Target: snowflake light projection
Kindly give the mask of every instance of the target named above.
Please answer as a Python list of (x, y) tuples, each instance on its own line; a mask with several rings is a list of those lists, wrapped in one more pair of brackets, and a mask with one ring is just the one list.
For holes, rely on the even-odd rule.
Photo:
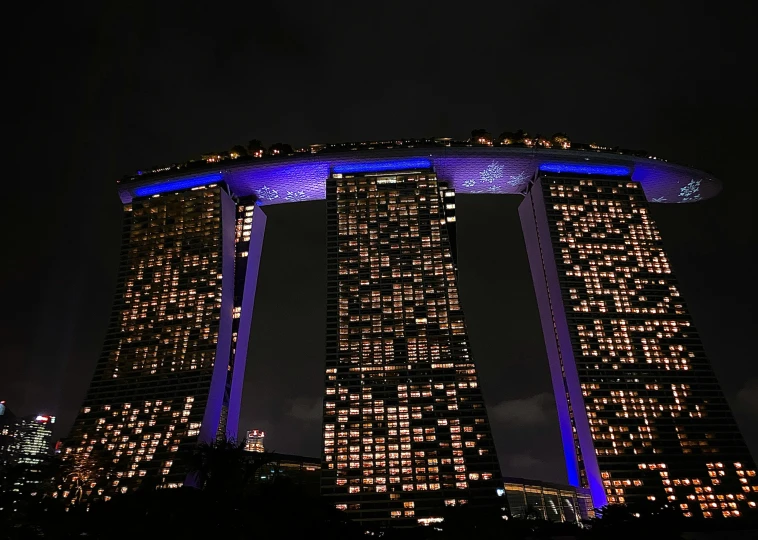
[(279, 197), (277, 190), (267, 187), (265, 184), (258, 192), (258, 198), (266, 200), (273, 200)]
[(176, 171), (176, 175), (157, 176), (141, 175), (119, 185), (119, 195), (123, 203), (129, 203), (134, 198), (206, 185), (223, 180), (237, 196), (256, 195), (259, 205), (266, 205), (325, 199), (327, 180), (331, 172), (345, 171), (404, 170), (408, 167), (421, 169), (432, 168), (459, 193), (494, 193), (487, 188), (498, 183), (501, 187), (500, 194), (522, 194), (528, 189), (535, 172), (629, 175), (642, 186), (651, 202), (664, 203), (685, 203), (699, 201), (713, 197), (720, 191), (720, 183), (704, 173), (665, 162), (630, 156), (622, 157), (596, 155), (588, 163), (577, 158), (569, 162), (548, 160), (562, 159), (571, 154), (565, 150), (541, 149), (538, 159), (519, 148), (499, 147), (488, 149), (485, 154), (466, 148), (445, 147), (420, 150), (411, 148), (390, 151), (340, 152), (314, 155), (304, 154), (285, 159), (238, 161), (231, 165), (228, 172), (211, 169), (206, 173)]
[(307, 194), (302, 190), (297, 191), (287, 191), (287, 195), (285, 196), (285, 200), (293, 202), (301, 201), (305, 199)]
[(700, 192), (700, 188), (701, 180), (695, 181), (693, 178), (688, 184), (681, 188), (679, 194), (682, 198), (681, 202), (685, 202), (696, 201), (701, 198)]
[(527, 176), (525, 171), (523, 171), (518, 174), (510, 176), (510, 179), (506, 183), (511, 186), (516, 187), (523, 185), (527, 183)]
[(499, 164), (495, 160), (483, 170), (480, 173), (480, 178), (482, 182), (491, 183), (495, 180), (499, 179), (503, 177), (504, 166)]
[(488, 191), (493, 193), (500, 192), (502, 188), (498, 185), (493, 185), (488, 188)]

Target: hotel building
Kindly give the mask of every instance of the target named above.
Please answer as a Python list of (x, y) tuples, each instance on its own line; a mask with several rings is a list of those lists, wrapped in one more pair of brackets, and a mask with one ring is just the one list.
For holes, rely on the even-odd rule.
[(177, 450), (227, 434), (236, 436), (242, 383), (265, 220), (260, 207), (326, 199), (328, 248), (326, 383), (324, 405), (322, 494), (353, 518), (406, 525), (439, 521), (443, 507), (464, 504), (505, 507), (497, 460), (458, 295), (454, 198), (459, 194), (524, 196), (520, 211), (553, 381), (570, 484), (590, 491), (594, 506), (643, 500), (673, 505), (689, 517), (737, 517), (756, 510), (756, 469), (707, 358), (649, 211), (649, 203), (694, 203), (717, 195), (722, 184), (709, 174), (639, 152), (574, 143), (563, 136), (536, 141), (523, 137), (458, 141), (448, 138), (407, 139), (316, 145), (292, 155), (213, 156), (124, 178), (117, 188), (124, 208), (121, 266), (111, 322), (91, 386), (66, 447), (66, 458), (87, 462), (104, 453), (117, 460), (115, 478), (85, 482), (86, 497), (130, 490), (147, 477), (166, 487), (182, 485), (185, 475), (173, 464)]
[[(179, 451), (218, 437), (236, 436), (243, 377), (266, 214), (249, 198), (234, 198), (224, 183), (210, 182), (203, 186), (186, 187), (180, 183), (138, 189), (133, 200), (124, 204), (120, 265), (112, 313), (102, 352), (86, 397), (64, 449), (64, 459), (73, 460), (81, 474), (73, 479), (82, 489), (65, 489), (62, 496), (78, 500), (105, 497), (135, 488), (146, 479), (160, 487), (177, 487), (185, 483), (186, 471), (174, 461)], [(92, 472), (102, 470), (101, 459), (114, 462), (107, 476)]]
[(757, 495), (756, 468), (714, 374), (681, 292), (641, 185), (631, 179), (623, 168), (578, 166), (540, 172), (521, 205), (520, 213), (536, 290), (557, 403), (570, 483), (590, 488), (595, 506), (648, 500), (677, 507), (687, 517), (735, 517), (756, 506)]
[(500, 472), (459, 299), (455, 253), (455, 193), (430, 170), (370, 173), (363, 167), (336, 167), (327, 187), (328, 239), (327, 351), (323, 435), (322, 494), (352, 519), (385, 521), (403, 525), (428, 524), (440, 520), (445, 507), (464, 504), (490, 506), (497, 512), (506, 502), (498, 500)]

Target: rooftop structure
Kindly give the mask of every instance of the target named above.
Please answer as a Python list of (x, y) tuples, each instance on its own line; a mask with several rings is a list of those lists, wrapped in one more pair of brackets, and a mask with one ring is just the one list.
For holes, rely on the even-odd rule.
[(378, 143), (334, 145), (332, 150), (263, 159), (229, 159), (216, 163), (199, 162), (196, 166), (166, 167), (155, 173), (130, 176), (119, 181), (119, 193), (123, 203), (128, 203), (132, 198), (188, 188), (214, 181), (225, 181), (238, 196), (255, 196), (258, 205), (268, 205), (326, 199), (326, 182), (331, 172), (370, 170), (400, 170), (410, 168), (431, 168), (458, 194), (523, 194), (537, 171), (561, 170), (594, 175), (609, 174), (630, 177), (641, 184), (648, 201), (659, 203), (687, 203), (707, 199), (719, 193), (722, 184), (710, 174), (655, 158), (591, 149), (556, 149), (504, 146), (448, 146), (434, 144), (431, 138), (429, 147), (418, 144), (396, 145), (389, 149)]

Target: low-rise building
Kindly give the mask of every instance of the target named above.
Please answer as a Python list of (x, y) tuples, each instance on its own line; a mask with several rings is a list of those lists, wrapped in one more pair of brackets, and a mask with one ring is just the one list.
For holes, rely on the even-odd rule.
[(568, 485), (529, 479), (508, 477), (503, 479), (505, 493), (510, 509), (511, 518), (532, 519), (540, 519), (559, 522), (576, 522), (590, 519), (595, 516), (589, 490)]

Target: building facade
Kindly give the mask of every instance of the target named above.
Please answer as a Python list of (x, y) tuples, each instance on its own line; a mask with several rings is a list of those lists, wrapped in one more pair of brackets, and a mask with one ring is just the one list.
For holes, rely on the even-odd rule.
[(265, 447), (264, 442), (265, 436), (265, 432), (261, 430), (253, 429), (248, 431), (245, 443), (245, 450), (247, 451), (260, 453), (265, 452)]
[(55, 416), (41, 414), (17, 418), (15, 422), (15, 426), (13, 435), (15, 451), (14, 463), (22, 465), (37, 465), (49, 458), (52, 454), (51, 442), (52, 438), (52, 429), (56, 420)]
[(650, 500), (676, 507), (689, 517), (737, 517), (755, 508), (758, 495), (756, 468), (714, 374), (675, 277), (642, 188), (618, 167), (576, 167), (541, 171), (519, 208), (535, 285), (558, 409), (570, 483), (591, 489), (594, 506)]
[(0, 401), (0, 466), (6, 466), (11, 463), (12, 455), (11, 451), (13, 447), (13, 440), (14, 428), (16, 417), (8, 407), (5, 400)]
[(5, 406), (5, 402), (0, 402), (0, 483), (3, 487), (5, 498), (1, 504), (7, 504), (9, 509), (17, 506), (24, 495), (36, 495), (44, 478), (48, 461), (52, 455), (52, 428), (56, 420), (55, 416), (45, 414), (16, 417)]
[[(177, 184), (144, 190), (123, 208), (121, 259), (112, 313), (103, 349), (90, 386), (63, 453), (65, 459), (74, 461), (80, 474), (76, 479), (77, 489), (66, 489), (62, 496), (80, 501), (129, 491), (146, 480), (160, 487), (182, 486), (186, 473), (174, 463), (178, 451), (220, 436), (236, 436), (243, 379), (259, 260), (266, 217), (251, 198), (234, 198), (223, 183), (213, 182), (189, 188)], [(99, 464), (104, 460), (113, 463), (105, 473)]]
[(52, 427), (56, 420), (55, 416), (46, 415), (44, 414), (18, 417), (12, 414), (2, 402), (3, 408), (0, 415), (0, 465), (20, 466), (38, 465), (47, 459), (52, 455), (51, 439), (52, 435)]
[(589, 489), (566, 485), (519, 478), (503, 478), (504, 488), (509, 508), (510, 517), (517, 519), (537, 519), (558, 522), (571, 522), (575, 523), (591, 519), (595, 517)]
[(336, 167), (327, 187), (327, 292), (327, 343), (323, 435), (322, 495), (353, 519), (392, 522), (400, 526), (438, 521), (446, 505), (466, 504), (488, 506), (499, 512), (505, 502), (498, 499), (500, 471), (459, 300), (455, 254), (455, 193), (429, 169), (375, 172), (363, 167)]

